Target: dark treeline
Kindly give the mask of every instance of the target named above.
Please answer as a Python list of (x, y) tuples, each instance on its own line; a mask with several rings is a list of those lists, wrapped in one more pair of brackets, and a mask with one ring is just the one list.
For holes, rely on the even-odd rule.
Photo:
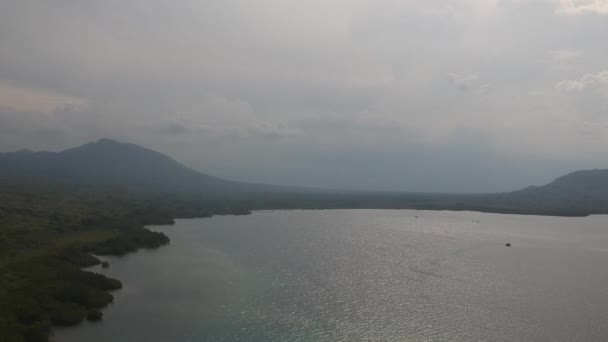
[(214, 202), (174, 196), (142, 194), (77, 187), (43, 186), (0, 187), (0, 342), (49, 341), (53, 325), (75, 325), (86, 319), (97, 320), (102, 317), (101, 309), (113, 301), (111, 291), (121, 288), (121, 282), (81, 268), (102, 263), (95, 255), (123, 255), (141, 248), (156, 248), (170, 242), (166, 235), (146, 229), (145, 225), (173, 224), (174, 218), (208, 217), (217, 214), (248, 214), (248, 210), (236, 207), (232, 209), (226, 206), (229, 202)]

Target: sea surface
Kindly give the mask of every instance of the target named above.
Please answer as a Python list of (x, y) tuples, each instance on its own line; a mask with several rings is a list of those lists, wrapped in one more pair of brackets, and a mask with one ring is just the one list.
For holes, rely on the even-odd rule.
[(104, 310), (104, 321), (56, 331), (54, 342), (310, 341), (608, 341), (608, 216), (568, 218), (489, 214), (466, 212), (395, 210), (349, 210), (299, 211), (259, 211), (247, 216), (219, 216), (204, 219), (178, 220), (176, 225), (151, 227), (170, 236), (171, 244), (158, 250), (137, 252), (120, 258), (106, 258), (112, 264), (108, 270), (93, 269), (124, 281), (124, 289), (115, 293), (115, 303)]

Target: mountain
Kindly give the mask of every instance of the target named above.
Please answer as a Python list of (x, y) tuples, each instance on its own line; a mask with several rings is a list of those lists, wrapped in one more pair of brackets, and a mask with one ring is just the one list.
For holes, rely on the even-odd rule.
[(541, 186), (532, 186), (513, 192), (495, 195), (495, 202), (519, 208), (530, 208), (535, 210), (550, 211), (555, 211), (567, 213), (602, 214), (608, 213), (608, 170), (604, 169), (596, 169), (592, 170), (586, 170), (576, 171), (563, 176), (556, 179), (551, 183)]
[(567, 193), (571, 196), (592, 196), (590, 197), (604, 196), (608, 195), (608, 170), (604, 169), (595, 169), (591, 170), (586, 170), (576, 171), (556, 179), (552, 182), (546, 185), (537, 187), (529, 187), (520, 191), (527, 194), (536, 193), (556, 194)]
[(561, 177), (544, 186), (531, 186), (517, 191), (493, 194), (442, 194), (336, 191), (283, 187), (235, 182), (212, 176), (190, 169), (165, 155), (134, 144), (123, 143), (106, 139), (59, 152), (34, 152), (27, 150), (0, 154), (0, 184), (20, 184), (43, 183), (93, 186), (111, 190), (116, 188), (157, 193), (176, 194), (238, 194), (229, 198), (240, 200), (243, 207), (259, 209), (313, 208), (317, 209), (338, 208), (383, 208), (406, 209), (464, 210), (505, 213), (580, 216), (592, 214), (608, 214), (608, 170), (593, 170), (577, 171)]
[(189, 168), (161, 153), (133, 144), (119, 142), (107, 139), (102, 139), (98, 141), (60, 152), (34, 152), (27, 150), (0, 154), (0, 181), (9, 182), (51, 182), (100, 186), (116, 186), (149, 191), (198, 193), (199, 192), (244, 192), (277, 189), (274, 187), (230, 181), (204, 174)]

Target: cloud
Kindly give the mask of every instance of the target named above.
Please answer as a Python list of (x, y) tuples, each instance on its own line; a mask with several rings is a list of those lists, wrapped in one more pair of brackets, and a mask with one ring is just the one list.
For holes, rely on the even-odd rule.
[(152, 131), (159, 134), (169, 136), (176, 136), (190, 134), (195, 134), (202, 133), (206, 131), (204, 128), (198, 127), (183, 121), (170, 119), (159, 122), (152, 123), (150, 129)]
[[(530, 165), (547, 179), (558, 174), (555, 164), (571, 170), (585, 166), (601, 167), (608, 134), (604, 134), (605, 98), (588, 89), (603, 89), (603, 73), (578, 78), (591, 70), (604, 70), (608, 46), (601, 44), (608, 29), (606, 17), (565, 15), (602, 12), (601, 2), (545, 0), (321, 0), (209, 1), (129, 0), (41, 2), (37, 0), (0, 0), (0, 107), (0, 150), (24, 148), (56, 150), (104, 137), (140, 143), (173, 155), (189, 164), (218, 175), (259, 182), (310, 185), (333, 185), (368, 188), (465, 191), (506, 189), (535, 182)], [(440, 184), (429, 170), (455, 169)], [(567, 97), (553, 89), (574, 91)], [(481, 177), (487, 182), (474, 188)], [(555, 15), (558, 6), (564, 15)]]
[(0, 83), (0, 107), (5, 107), (12, 108), (18, 111), (26, 111), (48, 113), (63, 108), (67, 108), (79, 106), (86, 106), (86, 100), (71, 96), (59, 94), (52, 91), (43, 90)]
[(588, 89), (595, 89), (608, 87), (608, 70), (604, 70), (596, 74), (588, 74), (583, 76), (577, 80), (562, 80), (556, 84), (555, 88), (562, 91), (582, 91)]
[(99, 116), (94, 115), (90, 112), (88, 107), (78, 106), (60, 106), (49, 112), (32, 111), (0, 106), (0, 151), (9, 151), (23, 148), (53, 150), (58, 146), (64, 147), (71, 146), (87, 141), (95, 140), (104, 137), (111, 137), (119, 132), (115, 129), (110, 129)]
[(453, 86), (460, 90), (464, 92), (472, 92), (480, 94), (488, 94), (491, 90), (491, 85), (486, 83), (481, 83), (478, 75), (474, 74), (466, 74), (448, 73), (448, 79)]
[(580, 91), (586, 88), (586, 84), (578, 80), (562, 80), (555, 85), (556, 89), (564, 91)]
[(580, 57), (581, 57), (582, 53), (581, 51), (573, 50), (554, 50), (549, 52), (553, 61), (557, 63), (567, 63), (572, 62), (576, 60)]
[(461, 75), (454, 73), (449, 73), (448, 77), (452, 84), (461, 90), (465, 91), (469, 91), (477, 82), (479, 78), (476, 74), (467, 74)]
[(608, 0), (560, 0), (558, 8), (556, 12), (559, 14), (568, 15), (595, 14), (600, 15), (608, 15)]

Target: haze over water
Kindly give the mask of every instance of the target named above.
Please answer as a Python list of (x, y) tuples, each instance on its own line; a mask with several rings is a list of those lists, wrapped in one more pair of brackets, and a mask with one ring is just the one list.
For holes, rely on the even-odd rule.
[(123, 281), (124, 289), (115, 293), (116, 302), (106, 310), (103, 322), (57, 331), (55, 342), (266, 341), (602, 341), (608, 334), (608, 267), (608, 217), (566, 218), (473, 213), (399, 210), (329, 210), (325, 211), (260, 211), (248, 216), (218, 216), (206, 219), (178, 220), (174, 227), (154, 227), (170, 236), (173, 243), (158, 250), (144, 251), (119, 258), (108, 258), (111, 264), (107, 274)]

